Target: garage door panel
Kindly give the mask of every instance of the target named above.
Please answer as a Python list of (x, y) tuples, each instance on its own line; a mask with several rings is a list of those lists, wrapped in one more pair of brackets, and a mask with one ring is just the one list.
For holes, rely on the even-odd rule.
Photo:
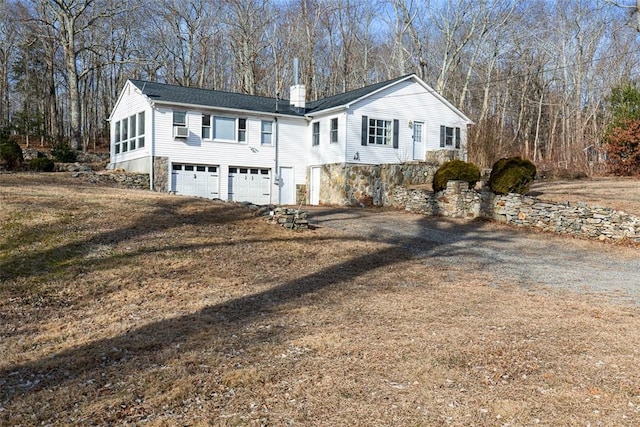
[(208, 165), (174, 164), (172, 167), (172, 191), (176, 194), (210, 198), (219, 198), (219, 179), (218, 166)]
[(229, 200), (240, 201), (238, 202), (246, 201), (257, 204), (269, 204), (271, 196), (270, 190), (271, 174), (270, 169), (235, 167), (229, 168), (229, 192), (228, 196)]

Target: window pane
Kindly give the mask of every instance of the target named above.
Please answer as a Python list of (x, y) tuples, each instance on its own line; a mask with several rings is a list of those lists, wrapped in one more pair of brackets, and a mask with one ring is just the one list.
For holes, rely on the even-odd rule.
[(186, 112), (177, 111), (173, 111), (173, 122), (174, 126), (186, 126)]
[(120, 126), (120, 121), (116, 121), (118, 122), (115, 122), (115, 142), (119, 142), (121, 140), (120, 133), (121, 133)]
[(202, 114), (202, 125), (205, 126), (210, 126), (211, 122), (211, 115), (207, 114)]
[(138, 114), (138, 135), (144, 135), (145, 131), (145, 114), (146, 113), (142, 112)]
[(143, 148), (145, 145), (145, 140), (144, 135), (143, 137), (139, 137), (138, 140), (138, 146), (139, 148)]
[(238, 121), (238, 141), (241, 142), (246, 142), (246, 119), (244, 118), (239, 118)]
[(132, 137), (137, 135), (136, 132), (136, 115), (134, 115), (129, 118), (129, 124), (130, 134)]
[(210, 127), (203, 127), (202, 130), (202, 138), (206, 139), (210, 139), (211, 137), (211, 131)]
[(115, 154), (119, 154), (120, 152), (120, 144), (115, 144)]
[(124, 140), (128, 139), (128, 121), (129, 120), (125, 119), (123, 120), (122, 121), (122, 140)]
[(272, 142), (272, 129), (273, 123), (270, 121), (262, 121), (261, 124), (261, 144), (270, 145)]
[(331, 125), (330, 140), (331, 143), (335, 143), (338, 142), (338, 119), (334, 117), (331, 121)]
[(235, 132), (235, 118), (218, 117), (214, 117), (214, 139), (230, 140), (234, 140)]

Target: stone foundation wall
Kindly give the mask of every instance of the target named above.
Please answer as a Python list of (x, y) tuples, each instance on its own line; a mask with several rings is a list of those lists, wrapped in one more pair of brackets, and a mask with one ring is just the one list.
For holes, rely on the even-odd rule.
[(162, 192), (167, 192), (170, 190), (169, 161), (168, 157), (153, 157), (153, 172), (154, 176), (153, 185), (153, 191)]
[(388, 205), (391, 195), (396, 187), (414, 185), (430, 184), (439, 165), (432, 163), (406, 163), (404, 164), (374, 165), (352, 165), (336, 164), (324, 165), (322, 168), (320, 188), (320, 203), (327, 205), (356, 206), (379, 206)]
[(296, 204), (306, 204), (308, 203), (307, 194), (307, 188), (306, 184), (297, 184), (296, 187)]
[(428, 191), (398, 187), (393, 191), (389, 205), (409, 211), (426, 215), (438, 215), (456, 218), (487, 218), (519, 226), (533, 227), (552, 232), (608, 240), (628, 239), (640, 243), (640, 216), (630, 214), (603, 207), (590, 207), (583, 203), (579, 203), (573, 206), (546, 202), (534, 197), (511, 194), (504, 196), (495, 195), (489, 191), (476, 191), (468, 188), (467, 182), (450, 181), (444, 191), (435, 193)]

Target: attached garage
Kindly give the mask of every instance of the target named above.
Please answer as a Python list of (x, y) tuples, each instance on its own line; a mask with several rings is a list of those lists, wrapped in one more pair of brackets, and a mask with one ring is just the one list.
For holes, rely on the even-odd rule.
[(267, 204), (271, 203), (271, 170), (263, 168), (230, 167), (228, 178), (228, 200), (238, 201), (240, 202), (245, 201), (261, 205)]
[(178, 164), (172, 164), (172, 174), (171, 189), (175, 194), (201, 197), (213, 199), (219, 197), (219, 181), (218, 166), (210, 165)]

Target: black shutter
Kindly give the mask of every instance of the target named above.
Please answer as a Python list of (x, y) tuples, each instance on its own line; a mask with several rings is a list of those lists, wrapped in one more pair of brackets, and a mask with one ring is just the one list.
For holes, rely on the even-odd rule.
[(368, 117), (366, 116), (362, 116), (362, 122), (361, 141), (361, 145), (366, 146), (367, 146), (368, 132)]
[(459, 149), (461, 145), (460, 129), (461, 128), (457, 127), (455, 129), (455, 148), (458, 149)]
[(440, 126), (440, 147), (445, 147), (445, 137), (446, 139), (445, 133), (446, 131), (445, 126)]
[(399, 146), (399, 120), (395, 119), (393, 121), (393, 148), (398, 148)]

